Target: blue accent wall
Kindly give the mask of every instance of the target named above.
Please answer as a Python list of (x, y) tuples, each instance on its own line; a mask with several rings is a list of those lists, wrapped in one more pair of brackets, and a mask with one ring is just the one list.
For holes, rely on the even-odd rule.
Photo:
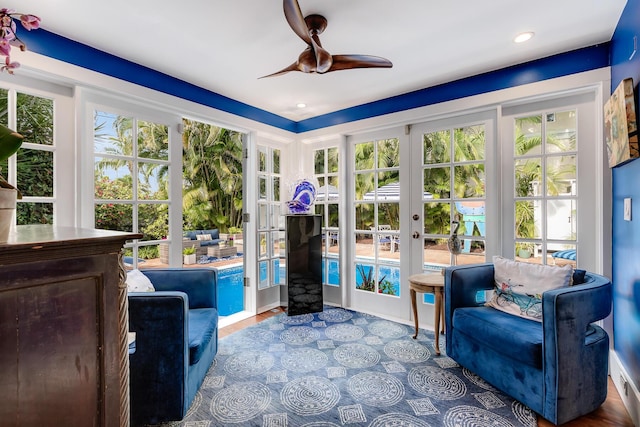
[[(612, 227), (613, 231), (612, 242), (612, 280), (614, 287), (614, 342), (616, 353), (636, 385), (640, 387), (640, 264), (638, 256), (640, 252), (640, 184), (640, 160), (633, 160), (628, 163), (614, 168), (612, 172), (613, 186)], [(640, 0), (628, 0), (611, 42), (611, 61), (612, 65), (611, 92), (625, 78), (631, 77), (634, 81), (636, 100), (636, 111), (640, 112), (638, 108), (638, 84), (640, 80), (640, 52), (636, 52), (632, 59), (629, 59), (633, 52), (633, 36), (638, 37), (640, 43)], [(628, 197), (632, 198), (632, 221), (623, 221), (623, 200)]]
[(564, 53), (436, 86), (349, 108), (297, 122), (224, 96), (132, 62), (42, 29), (35, 31), (22, 31), (19, 36), (27, 44), (30, 51), (158, 91), (294, 133), (300, 133), (374, 117), (516, 86), (609, 66), (609, 44), (605, 43)]

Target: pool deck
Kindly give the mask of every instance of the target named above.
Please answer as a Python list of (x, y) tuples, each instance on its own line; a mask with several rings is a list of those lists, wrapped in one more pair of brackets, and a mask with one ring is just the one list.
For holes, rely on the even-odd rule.
[[(425, 264), (438, 265), (446, 266), (451, 265), (451, 256), (444, 244), (425, 248), (423, 260)], [(243, 260), (241, 256), (228, 259), (222, 259), (203, 264), (198, 263), (183, 266), (189, 268), (218, 268), (233, 265), (241, 264)], [(458, 255), (456, 264), (460, 265), (486, 262), (484, 252), (471, 252)], [(356, 257), (371, 258), (374, 254), (374, 247), (371, 239), (356, 242)], [(402, 253), (398, 250), (392, 252), (389, 248), (380, 248), (379, 253), (379, 257), (386, 260), (399, 260)], [(139, 268), (166, 268), (169, 266), (161, 262), (159, 258), (146, 260), (144, 263), (139, 264)], [(562, 259), (553, 259), (549, 254), (547, 257), (547, 264), (554, 265), (564, 265), (568, 263), (575, 265), (575, 261), (571, 261)], [(533, 263), (539, 263), (542, 261), (540, 257), (534, 257), (527, 259), (516, 257), (516, 260)], [(328, 248), (328, 254), (338, 256), (340, 245), (333, 245)], [(323, 253), (325, 249), (323, 245)]]

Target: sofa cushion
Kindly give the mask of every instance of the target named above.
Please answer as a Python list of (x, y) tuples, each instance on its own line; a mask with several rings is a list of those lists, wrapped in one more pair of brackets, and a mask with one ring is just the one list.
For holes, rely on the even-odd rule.
[(193, 365), (197, 363), (211, 341), (212, 337), (217, 334), (218, 316), (218, 311), (214, 308), (200, 308), (198, 309), (189, 309), (188, 314), (189, 354), (189, 364)]
[(542, 294), (546, 291), (572, 285), (573, 268), (570, 264), (561, 267), (527, 263), (514, 261), (494, 255), (494, 274), (495, 286), (493, 295), (486, 305), (513, 315), (519, 316), (538, 321), (542, 321)]
[(508, 356), (514, 360), (525, 363), (536, 368), (542, 368), (542, 352), (543, 332), (541, 323), (520, 317), (514, 316), (490, 307), (469, 307), (465, 308), (457, 308), (453, 315), (453, 328), (473, 339), (477, 340), (499, 353)]
[(214, 240), (219, 239), (219, 230), (217, 229), (211, 229), (207, 230), (202, 230), (203, 234), (208, 234), (211, 236), (211, 240)]

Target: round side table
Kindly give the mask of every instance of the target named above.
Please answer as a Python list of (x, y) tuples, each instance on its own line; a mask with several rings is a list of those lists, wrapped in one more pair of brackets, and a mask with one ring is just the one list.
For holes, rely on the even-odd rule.
[(442, 318), (442, 331), (444, 334), (444, 316), (442, 304), (443, 299), (444, 277), (441, 273), (423, 273), (411, 275), (408, 279), (410, 286), (410, 294), (415, 324), (415, 332), (414, 339), (418, 337), (419, 326), (416, 297), (416, 293), (433, 293), (435, 296), (435, 350), (437, 355), (440, 355), (439, 340), (440, 321)]

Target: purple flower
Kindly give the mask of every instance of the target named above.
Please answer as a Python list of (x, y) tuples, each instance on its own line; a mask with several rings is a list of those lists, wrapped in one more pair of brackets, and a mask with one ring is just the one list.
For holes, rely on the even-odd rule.
[(11, 62), (9, 56), (7, 56), (5, 60), (5, 64), (1, 68), (0, 66), (0, 71), (6, 71), (10, 74), (13, 74), (13, 70), (20, 67), (20, 64), (17, 62)]
[(0, 39), (0, 54), (8, 57), (10, 54), (11, 46), (8, 40), (3, 38), (4, 39)]
[(28, 14), (24, 15), (21, 15), (20, 18), (23, 27), (29, 31), (33, 29), (38, 29), (40, 26), (40, 18), (34, 15)]
[(4, 65), (0, 66), (0, 71), (6, 71), (12, 75), (14, 70), (21, 65), (17, 62), (12, 62), (10, 59), (11, 45), (19, 47), (22, 51), (26, 51), (26, 45), (16, 36), (16, 24), (14, 20), (14, 16), (18, 16), (23, 27), (29, 31), (40, 28), (41, 19), (33, 14), (17, 14), (13, 9), (2, 8), (0, 11), (0, 54), (6, 57)]

